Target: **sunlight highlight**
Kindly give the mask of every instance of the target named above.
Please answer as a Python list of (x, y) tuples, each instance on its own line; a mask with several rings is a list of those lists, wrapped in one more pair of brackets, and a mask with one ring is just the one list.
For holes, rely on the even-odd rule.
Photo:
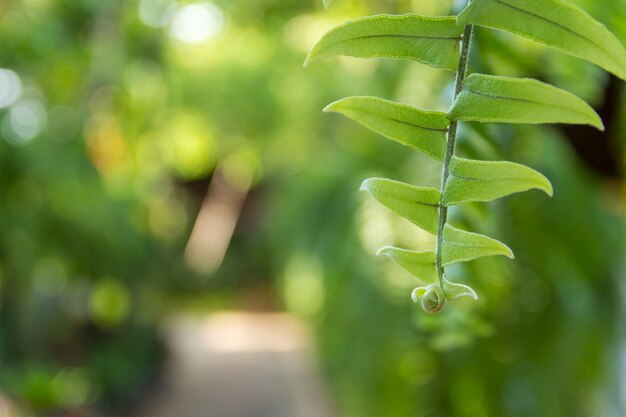
[(209, 3), (194, 3), (180, 7), (175, 11), (169, 29), (169, 34), (175, 39), (184, 43), (193, 44), (201, 43), (214, 37), (222, 30), (224, 23), (224, 16), (220, 8), (213, 4)]
[(5, 108), (12, 105), (20, 98), (22, 91), (22, 84), (19, 76), (14, 71), (7, 69), (0, 69), (0, 108)]

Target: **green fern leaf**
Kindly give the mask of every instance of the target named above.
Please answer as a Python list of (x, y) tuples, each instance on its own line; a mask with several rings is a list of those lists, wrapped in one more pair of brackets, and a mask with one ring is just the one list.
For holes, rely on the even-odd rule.
[(442, 258), (443, 265), (447, 265), (459, 262), (464, 262), (483, 257), (492, 256), (503, 255), (514, 259), (513, 253), (509, 247), (498, 241), (486, 236), (461, 230), (446, 224), (444, 228), (444, 236)]
[(443, 160), (445, 155), (446, 141), (446, 135), (449, 123), (445, 113), (424, 111), (405, 105), (373, 97), (349, 97), (330, 104), (323, 111), (340, 113), (354, 120), (373, 131), (402, 144), (425, 153), (435, 159)]
[(626, 51), (617, 38), (603, 25), (594, 19), (581, 8), (568, 2), (560, 0), (474, 0), (458, 17), (458, 22), (464, 25), (473, 24), (505, 30), (553, 47), (596, 64), (621, 78), (626, 80)]
[(552, 186), (548, 179), (540, 173), (526, 166), (506, 161), (479, 161), (453, 157), (450, 164), (450, 174), (448, 178), (443, 196), (443, 200), (446, 206), (459, 205), (471, 202), (486, 202), (515, 193), (533, 189), (540, 189), (552, 197), (553, 191)]
[(571, 93), (540, 81), (531, 79), (523, 79), (477, 74), (471, 74), (463, 84), (463, 89), (450, 110), (449, 117), (454, 120), (467, 121), (517, 123), (556, 123), (589, 124), (603, 131), (604, 127), (599, 115), (586, 103)]
[(365, 58), (375, 57), (414, 60), (435, 67), (456, 70), (458, 66), (459, 52), (459, 41), (464, 28), (456, 25), (455, 17), (423, 17), (416, 15), (408, 14), (399, 16), (389, 15), (380, 15), (361, 18), (348, 22), (329, 31), (322, 38), (309, 53), (305, 61), (305, 66), (316, 60), (332, 56), (341, 55)]
[(462, 284), (454, 283), (444, 279), (444, 286), (446, 298), (450, 300), (456, 299), (461, 297), (468, 296), (474, 299), (474, 300), (478, 300), (478, 296), (474, 290), (470, 287)]
[(386, 256), (399, 266), (412, 274), (423, 282), (429, 284), (435, 284), (438, 280), (438, 275), (436, 267), (436, 256), (434, 251), (426, 251), (418, 252), (392, 247), (382, 247), (377, 253), (378, 256)]
[(381, 178), (372, 178), (364, 181), (360, 189), (368, 192), (382, 204), (399, 215), (407, 219), (421, 228), (434, 234), (436, 233), (438, 225), (438, 213), (439, 203), (441, 196), (439, 190), (433, 188), (417, 187), (400, 182)]

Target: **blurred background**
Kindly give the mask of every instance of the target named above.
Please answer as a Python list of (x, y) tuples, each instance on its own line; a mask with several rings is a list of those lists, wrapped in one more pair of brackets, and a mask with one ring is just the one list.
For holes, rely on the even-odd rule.
[[(456, 302), (438, 316), (427, 316), (408, 297), (417, 282), (405, 272), (373, 255), (380, 246), (392, 244), (415, 249), (431, 249), (434, 239), (356, 191), (364, 177), (384, 176), (421, 185), (439, 185), (439, 164), (384, 139), (339, 116), (321, 114), (325, 104), (349, 95), (374, 95), (433, 110), (445, 110), (451, 101), (453, 74), (410, 62), (337, 58), (302, 69), (305, 53), (327, 29), (348, 19), (381, 12), (444, 15), (457, 12), (464, 2), (448, 0), (335, 0), (326, 13), (319, 0), (3, 0), (0, 13), (0, 417), (74, 416), (221, 417), (528, 417), (617, 417), (626, 415), (625, 242), (626, 84), (592, 65), (524, 39), (493, 30), (479, 29), (471, 61), (472, 71), (543, 79), (575, 93), (592, 103), (606, 122), (606, 133), (583, 127), (462, 124), (459, 153), (476, 159), (506, 159), (530, 165), (548, 175), (556, 189), (553, 200), (533, 191), (488, 204), (469, 205), (452, 212), (453, 223), (500, 239), (514, 250), (518, 259), (484, 259), (450, 269), (452, 279), (474, 286), (481, 300)], [(610, 28), (626, 45), (626, 0), (573, 0)]]

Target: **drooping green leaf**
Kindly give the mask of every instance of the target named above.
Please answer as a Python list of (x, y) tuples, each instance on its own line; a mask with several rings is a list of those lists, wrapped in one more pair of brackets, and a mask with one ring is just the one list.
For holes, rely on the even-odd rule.
[(603, 25), (595, 20), (579, 7), (563, 0), (475, 0), (457, 17), (460, 24), (475, 24), (504, 30), (520, 35), (561, 50), (594, 63), (602, 67), (623, 79), (626, 79), (626, 51), (617, 38)]
[(474, 300), (478, 300), (478, 296), (474, 290), (470, 287), (465, 285), (451, 282), (444, 278), (444, 287), (445, 293), (447, 300), (451, 300), (462, 297), (468, 296), (474, 299)]
[(540, 173), (526, 166), (506, 161), (480, 161), (461, 158), (454, 156), (450, 164), (450, 175), (446, 183), (443, 198), (444, 204), (448, 206), (465, 204), (471, 202), (485, 202), (515, 193), (533, 189), (540, 189), (552, 197), (553, 191), (552, 186), (548, 179)]
[(380, 178), (372, 178), (364, 181), (360, 190), (366, 190), (377, 200), (383, 205), (427, 231), (435, 234), (438, 226), (438, 209), (440, 198), (440, 194), (439, 190), (432, 188), (418, 187), (392, 180)]
[(398, 265), (422, 281), (429, 284), (438, 282), (438, 276), (436, 266), (436, 259), (435, 252), (431, 251), (424, 251), (418, 252), (392, 247), (382, 247), (377, 253), (378, 256), (386, 256)]
[(461, 230), (446, 224), (444, 228), (444, 237), (442, 249), (442, 261), (443, 265), (447, 265), (459, 262), (464, 262), (483, 257), (503, 255), (513, 259), (514, 256), (510, 248), (502, 243), (486, 236)]
[(323, 0), (323, 4), (325, 9), (329, 9), (328, 8), (332, 0)]
[(373, 131), (402, 144), (423, 152), (437, 160), (443, 160), (445, 155), (447, 129), (450, 122), (444, 113), (423, 111), (413, 107), (374, 97), (349, 97), (333, 103), (326, 107), (324, 111), (331, 111), (340, 113), (354, 120)]
[(464, 82), (462, 91), (455, 101), (448, 115), (452, 120), (490, 122), (521, 123), (555, 123), (588, 124), (603, 130), (604, 126), (599, 116), (587, 103), (571, 93), (540, 81), (531, 79), (523, 79), (477, 74), (472, 74)]
[(309, 53), (305, 62), (305, 66), (311, 62), (323, 58), (339, 55), (344, 55), (365, 58), (375, 57), (414, 60), (435, 67), (456, 70), (458, 66), (459, 54), (459, 42), (464, 27), (457, 25), (455, 17), (426, 17), (410, 14), (404, 15), (379, 15), (352, 20), (327, 32)]

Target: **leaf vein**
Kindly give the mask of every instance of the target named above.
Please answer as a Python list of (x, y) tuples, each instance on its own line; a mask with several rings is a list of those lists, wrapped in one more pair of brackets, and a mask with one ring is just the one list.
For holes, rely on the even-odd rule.
[(504, 178), (500, 177), (484, 178), (466, 177), (468, 176), (459, 175), (453, 172), (452, 171), (452, 176), (459, 179), (476, 182), (483, 182), (496, 181), (500, 182), (511, 181), (531, 181), (535, 182), (536, 180), (528, 178), (523, 176), (521, 177), (510, 177)]
[(414, 127), (419, 129), (438, 132), (446, 132), (449, 130), (446, 128), (433, 128), (419, 125), (409, 122), (393, 118), (389, 118), (387, 119), (401, 124), (402, 124)]
[(604, 46), (585, 36), (575, 31), (564, 25), (540, 15), (524, 9), (520, 7), (513, 5), (502, 0), (493, 0), (496, 2), (502, 4), (502, 5), (532, 16), (561, 28), (566, 31), (594, 45), (612, 57), (612, 54)]
[(483, 179), (471, 177), (463, 176), (452, 172), (452, 175), (457, 178), (469, 181), (488, 181), (487, 179)]
[(588, 114), (577, 109), (573, 109), (570, 107), (558, 104), (551, 103), (547, 103), (540, 101), (508, 96), (502, 96), (495, 94), (490, 94), (464, 87), (464, 90), (470, 93), (487, 97), (497, 99), (503, 100), (507, 100), (531, 103), (536, 104), (561, 108), (574, 113), (588, 117)]
[[(439, 208), (439, 203), (427, 203), (414, 200), (412, 200), (406, 199), (410, 201), (409, 202), (421, 205), (430, 207), (434, 207)], [(380, 190), (379, 192), (388, 196), (390, 196), (394, 198), (400, 198), (395, 195), (395, 194), (387, 192)]]
[(564, 25), (552, 20), (540, 15), (517, 6), (513, 5), (502, 0), (493, 0), (496, 2), (501, 4), (505, 6), (521, 12), (530, 15), (539, 19), (555, 25), (569, 32), (574, 35), (584, 39), (590, 42), (596, 44), (592, 40), (581, 34), (576, 32)]
[(371, 39), (380, 38), (387, 38), (385, 37), (408, 39), (420, 39), (443, 40), (448, 40), (461, 41), (461, 36), (449, 37), (438, 36), (414, 35), (388, 34), (382, 34), (380, 35), (366, 35), (344, 39), (333, 42), (320, 49), (320, 52), (324, 51), (337, 45), (345, 42), (357, 40)]
[(424, 130), (439, 132), (447, 132), (449, 128), (436, 128), (420, 125), (410, 122), (390, 117), (380, 116), (380, 113), (356, 107), (350, 106), (345, 106), (345, 108), (349, 108), (353, 110), (371, 115), (402, 124)]

